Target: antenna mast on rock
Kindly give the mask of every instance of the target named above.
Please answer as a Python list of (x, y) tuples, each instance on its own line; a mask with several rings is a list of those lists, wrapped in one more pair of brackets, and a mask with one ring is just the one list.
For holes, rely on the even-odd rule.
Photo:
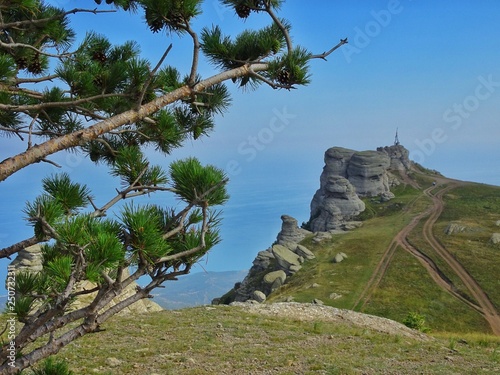
[(396, 145), (396, 146), (400, 144), (398, 137), (398, 129), (397, 127), (395, 138), (394, 145)]

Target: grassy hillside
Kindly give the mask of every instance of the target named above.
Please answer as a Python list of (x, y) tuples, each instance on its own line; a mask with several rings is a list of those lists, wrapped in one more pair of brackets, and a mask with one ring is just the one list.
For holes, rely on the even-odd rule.
[[(453, 181), (438, 175), (418, 172), (413, 176), (421, 188), (402, 184), (392, 191), (397, 196), (389, 202), (380, 203), (373, 199), (365, 199), (367, 209), (362, 215), (363, 226), (318, 244), (308, 237), (302, 242), (317, 255), (267, 299), (267, 303), (292, 300), (305, 303), (304, 316), (294, 316), (286, 313), (270, 315), (257, 313), (248, 307), (228, 306), (210, 306), (125, 317), (115, 317), (103, 326), (104, 331), (94, 335), (88, 335), (68, 345), (55, 357), (67, 359), (74, 374), (377, 374), (387, 373), (402, 374), (483, 374), (500, 373), (500, 336), (492, 334), (494, 325), (484, 317), (484, 299), (471, 289), (470, 280), (459, 272), (461, 267), (478, 285), (497, 310), (500, 305), (500, 246), (490, 243), (491, 234), (500, 231), (500, 187)], [(318, 298), (326, 305), (375, 315), (402, 322), (413, 314), (424, 317), (429, 337), (407, 335), (396, 326), (394, 332), (381, 332), (376, 325), (368, 326), (340, 318), (336, 320), (311, 315), (307, 309), (316, 306), (309, 303)], [(344, 252), (348, 258), (340, 263), (332, 262), (338, 252)], [(458, 232), (451, 234), (444, 233), (449, 224), (457, 224)], [(442, 249), (446, 250), (457, 263), (452, 262), (443, 256)], [(429, 264), (438, 271), (429, 272)], [(7, 318), (0, 315), (0, 325)], [(429, 235), (438, 242), (430, 241)]]
[(490, 374), (500, 372), (500, 339), (481, 335), (466, 335), (440, 336), (435, 339), (423, 340), (402, 335), (382, 333), (374, 329), (343, 323), (333, 323), (317, 319), (301, 319), (284, 316), (270, 316), (253, 313), (242, 307), (217, 306), (191, 308), (178, 311), (167, 311), (130, 317), (117, 317), (105, 324), (105, 331), (92, 335), (85, 336), (62, 350), (56, 357), (67, 359), (74, 374), (125, 374), (129, 375), (158, 374), (164, 375), (261, 374), (330, 374), (453, 374)]
[[(365, 200), (368, 209), (363, 213), (364, 226), (346, 234), (336, 235), (331, 241), (315, 244), (308, 238), (303, 243), (314, 252), (317, 258), (304, 264), (303, 268), (284, 286), (268, 298), (272, 302), (293, 299), (300, 302), (310, 302), (315, 298), (321, 299), (326, 305), (355, 310), (389, 318), (401, 322), (412, 312), (425, 316), (427, 326), (433, 331), (491, 333), (491, 328), (478, 311), (450, 294), (434, 282), (429, 273), (418, 259), (400, 246), (396, 246), (385, 269), (374, 286), (365, 290), (380, 261), (394, 238), (413, 218), (431, 208), (432, 200), (422, 192), (438, 178), (440, 182), (431, 192), (434, 196), (442, 189), (448, 189), (457, 182), (435, 175), (419, 173), (413, 176), (422, 188), (418, 189), (407, 185), (401, 185), (394, 190), (396, 198), (384, 204), (369, 199)], [(500, 304), (500, 246), (489, 243), (492, 233), (500, 231), (496, 223), (500, 218), (500, 188), (472, 183), (458, 183), (457, 187), (443, 191), (444, 210), (432, 229), (432, 233), (439, 241), (480, 285), (498, 310)], [(469, 301), (477, 303), (460, 278), (423, 237), (423, 225), (430, 215), (424, 215), (407, 237), (408, 242), (435, 263), (439, 270), (459, 294)], [(451, 223), (457, 223), (465, 228), (463, 232), (445, 235), (445, 228)], [(338, 252), (344, 252), (349, 258), (337, 264), (332, 261)]]

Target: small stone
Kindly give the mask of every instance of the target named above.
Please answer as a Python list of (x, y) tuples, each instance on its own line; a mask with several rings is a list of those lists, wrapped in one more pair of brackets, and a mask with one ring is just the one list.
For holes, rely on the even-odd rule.
[(106, 364), (110, 367), (117, 367), (122, 364), (122, 361), (114, 357), (111, 357), (106, 359)]

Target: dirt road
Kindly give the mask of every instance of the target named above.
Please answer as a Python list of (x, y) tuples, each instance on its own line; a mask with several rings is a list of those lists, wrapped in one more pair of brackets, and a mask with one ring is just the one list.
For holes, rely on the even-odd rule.
[[(396, 235), (390, 244), (377, 265), (375, 271), (354, 305), (353, 309), (363, 310), (371, 295), (378, 286), (391, 262), (396, 249), (400, 246), (413, 255), (421, 262), (437, 285), (461, 301), (482, 314), (489, 324), (494, 334), (500, 335), (500, 315), (493, 304), (477, 282), (465, 269), (434, 236), (432, 229), (444, 209), (443, 195), (463, 183), (457, 181), (440, 178), (439, 183), (426, 189), (423, 193), (431, 199), (433, 204), (425, 211), (413, 218), (411, 222)], [(453, 284), (439, 268), (432, 259), (408, 242), (408, 236), (416, 227), (423, 218), (427, 216), (422, 233), (424, 239), (434, 250), (438, 256), (444, 260), (452, 270), (460, 279), (467, 289), (474, 301), (467, 299), (457, 291)], [(431, 193), (441, 184), (449, 184), (435, 194)]]

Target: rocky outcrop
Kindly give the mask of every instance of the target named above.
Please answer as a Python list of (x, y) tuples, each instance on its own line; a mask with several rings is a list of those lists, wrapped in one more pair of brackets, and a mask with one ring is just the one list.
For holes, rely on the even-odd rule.
[(311, 231), (316, 232), (324, 232), (340, 228), (343, 224), (353, 219), (365, 210), (365, 204), (357, 195), (354, 188), (346, 178), (333, 175), (325, 179), (325, 182), (316, 193), (311, 202), (311, 217), (309, 224)]
[(290, 216), (286, 215), (281, 216), (282, 223), (282, 227), (280, 231), (277, 236), (277, 243), (282, 245), (288, 242), (298, 243), (303, 240), (306, 236), (312, 234), (309, 231), (299, 227), (296, 219)]
[(446, 233), (444, 234), (450, 235), (465, 232), (468, 228), (465, 226), (461, 224), (453, 222), (448, 224), (444, 231)]
[(242, 282), (235, 285), (233, 289), (224, 296), (215, 300), (214, 303), (226, 303), (252, 301), (263, 302), (270, 294), (283, 285), (297, 272), (301, 269), (303, 263), (315, 258), (315, 254), (305, 246), (298, 244), (292, 240), (300, 240), (313, 233), (297, 227), (297, 221), (292, 217), (283, 214), (282, 218), (283, 224), (281, 232), (277, 235), (278, 241), (268, 249), (259, 252), (254, 260), (251, 268)]
[[(340, 147), (333, 147), (325, 151), (324, 160), (325, 164), (320, 179), (320, 187), (314, 195), (310, 205), (311, 215), (306, 229), (298, 227), (296, 219), (287, 215), (281, 216), (282, 227), (275, 244), (271, 247), (258, 253), (248, 274), (241, 283), (237, 283), (233, 289), (224, 296), (218, 299), (216, 303), (226, 303), (264, 300), (262, 293), (267, 297), (272, 292), (288, 282), (291, 277), (303, 267), (303, 263), (315, 258), (314, 253), (299, 243), (310, 236), (313, 243), (331, 240), (332, 235), (342, 233), (359, 227), (363, 222), (355, 221), (357, 216), (365, 210), (365, 203), (359, 198), (378, 196), (382, 202), (394, 197), (390, 190), (391, 186), (396, 185), (395, 176), (390, 175), (389, 170), (407, 171), (410, 167), (409, 153), (403, 146), (396, 144), (393, 146), (380, 148), (376, 151), (364, 151), (360, 152)], [(338, 264), (348, 258), (345, 253), (337, 253), (332, 261)]]
[(409, 158), (409, 151), (405, 147), (400, 144), (394, 144), (396, 145), (382, 147), (378, 147), (377, 151), (386, 153), (390, 159), (390, 170), (408, 172), (411, 168), (411, 162)]
[[(24, 272), (38, 273), (42, 270), (43, 257), (40, 245), (35, 245), (26, 248), (18, 252), (17, 256), (10, 264), (15, 267), (15, 273)], [(136, 313), (143, 313), (163, 310), (159, 305), (148, 299), (142, 299), (120, 312), (121, 315)], [(135, 283), (131, 283), (121, 294), (111, 301), (110, 306), (112, 306), (125, 299), (135, 293), (135, 290), (138, 285)], [(72, 302), (71, 309), (78, 309), (91, 302), (97, 293), (92, 293), (81, 297)], [(96, 286), (89, 282), (82, 282), (77, 286), (77, 290), (87, 290), (92, 289)]]
[(325, 152), (324, 159), (325, 164), (320, 179), (320, 187), (315, 194), (311, 202), (311, 214), (309, 222), (310, 229), (314, 232), (341, 229), (343, 225), (352, 220), (364, 210), (365, 206), (359, 197), (370, 197), (379, 196), (382, 202), (392, 199), (394, 195), (390, 190), (391, 186), (397, 185), (397, 178), (389, 172), (396, 169), (400, 173), (406, 173), (410, 168), (409, 152), (400, 143), (392, 146), (380, 147), (375, 151), (357, 151), (339, 147), (332, 147)]
[(356, 192), (359, 196), (376, 196), (390, 192), (389, 185), (389, 179), (387, 174), (390, 164), (390, 158), (384, 153), (376, 151), (362, 151), (353, 154), (348, 164), (346, 177), (355, 188)]

